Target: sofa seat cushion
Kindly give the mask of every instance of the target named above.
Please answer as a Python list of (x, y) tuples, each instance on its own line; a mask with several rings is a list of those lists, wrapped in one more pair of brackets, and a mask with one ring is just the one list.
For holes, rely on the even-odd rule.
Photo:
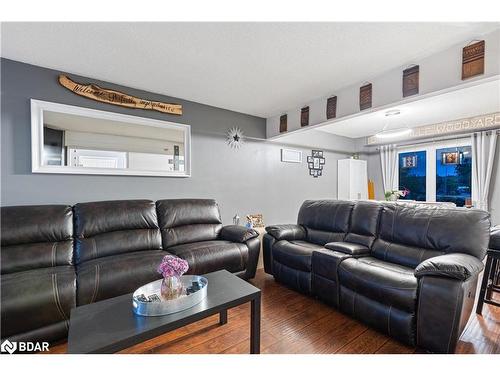
[(312, 255), (313, 251), (324, 249), (323, 246), (308, 242), (299, 240), (295, 241), (289, 241), (284, 240), (276, 242), (273, 248), (273, 259), (290, 268), (302, 271), (311, 272)]
[(401, 310), (409, 312), (414, 312), (416, 307), (417, 291), (418, 282), (414, 274), (414, 269), (387, 262), (371, 257), (363, 257), (361, 258), (351, 258), (343, 260), (339, 267), (339, 280), (341, 285), (348, 288), (354, 292), (365, 296), (389, 306), (393, 306)]
[(67, 327), (71, 309), (75, 306), (75, 274), (73, 266), (57, 266), (2, 275), (1, 280), (1, 328), (2, 338), (14, 336), (39, 329), (46, 326), (62, 323)]
[(161, 278), (156, 270), (162, 259), (168, 253), (162, 250), (143, 250), (139, 251), (93, 259), (77, 266), (77, 304), (82, 305), (106, 299), (133, 292), (138, 288), (143, 285)]
[(195, 274), (199, 275), (224, 269), (230, 272), (238, 272), (245, 269), (248, 259), (248, 248), (246, 244), (219, 240), (206, 241), (196, 242), (169, 247), (167, 251), (187, 261), (189, 266), (188, 274)]

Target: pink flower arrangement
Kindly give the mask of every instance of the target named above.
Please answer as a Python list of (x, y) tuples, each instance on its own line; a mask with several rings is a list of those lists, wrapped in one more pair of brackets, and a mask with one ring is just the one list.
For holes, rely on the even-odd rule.
[(179, 277), (185, 273), (189, 268), (188, 262), (182, 259), (172, 255), (166, 255), (162, 260), (160, 264), (157, 269), (157, 272), (161, 274), (164, 278), (173, 277)]
[(402, 197), (406, 197), (410, 192), (410, 190), (405, 187), (400, 193), (400, 194)]

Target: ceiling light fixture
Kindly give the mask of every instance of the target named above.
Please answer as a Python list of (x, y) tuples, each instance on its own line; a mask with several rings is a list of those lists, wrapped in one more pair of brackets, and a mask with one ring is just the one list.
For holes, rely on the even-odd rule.
[(376, 137), (381, 139), (388, 138), (394, 138), (399, 137), (410, 134), (412, 130), (409, 128), (404, 127), (402, 128), (393, 129), (387, 130), (382, 130), (382, 131), (375, 134)]
[(398, 109), (392, 109), (394, 110), (389, 110), (385, 112), (385, 116), (387, 117), (399, 115), (402, 112)]
[[(402, 137), (411, 133), (411, 129), (407, 127), (401, 127), (392, 129), (388, 129), (389, 127), (389, 123), (386, 123), (386, 124), (382, 130), (382, 131), (375, 133), (375, 137), (382, 139)], [(385, 116), (388, 117), (396, 116), (400, 114), (402, 112), (398, 109), (393, 109), (385, 112)]]

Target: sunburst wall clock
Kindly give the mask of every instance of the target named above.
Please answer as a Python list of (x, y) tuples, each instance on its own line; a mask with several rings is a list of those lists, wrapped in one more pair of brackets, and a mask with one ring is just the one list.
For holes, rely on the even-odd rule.
[(229, 129), (228, 130), (226, 136), (226, 142), (228, 146), (234, 149), (238, 149), (243, 145), (244, 141), (244, 136), (242, 130), (238, 127), (233, 127)]

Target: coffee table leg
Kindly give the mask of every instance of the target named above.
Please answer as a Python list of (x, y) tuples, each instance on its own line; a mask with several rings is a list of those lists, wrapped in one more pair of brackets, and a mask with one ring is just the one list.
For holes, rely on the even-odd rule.
[(224, 310), (220, 312), (220, 321), (219, 319), (220, 325), (222, 325), (226, 324), (228, 319), (227, 316), (227, 310)]
[(251, 321), (250, 344), (250, 354), (260, 354), (260, 330), (261, 308), (261, 299), (260, 295), (251, 301)]

